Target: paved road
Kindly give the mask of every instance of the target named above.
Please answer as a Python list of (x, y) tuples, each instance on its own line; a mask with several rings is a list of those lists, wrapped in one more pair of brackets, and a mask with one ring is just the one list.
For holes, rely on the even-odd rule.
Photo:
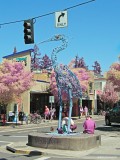
[[(10, 153), (10, 152), (6, 150), (6, 145), (9, 143), (15, 142), (26, 141), (27, 143), (28, 134), (31, 132), (44, 132), (49, 131), (51, 125), (47, 125), (45, 126), (41, 125), (41, 126), (32, 125), (32, 127), (27, 126), (27, 129), (26, 127), (20, 128), (21, 127), (11, 128), (13, 127), (4, 130), (0, 130), (0, 160), (13, 160), (11, 159), (18, 160), (43, 160), (47, 159), (51, 160), (55, 160), (59, 159), (58, 160), (62, 159), (63, 160), (63, 159), (68, 160), (68, 159), (70, 160), (74, 160), (73, 158), (69, 157), (64, 158), (64, 156), (62, 157), (56, 155), (56, 156), (54, 155), (41, 157), (39, 156), (34, 156), (20, 155), (12, 153)], [(104, 121), (102, 120), (100, 121), (95, 121), (97, 122), (97, 126), (100, 127), (104, 126)], [(78, 129), (76, 130), (81, 131), (83, 130), (82, 125), (83, 122), (80, 122), (78, 125)], [(53, 123), (52, 126), (56, 127), (56, 124)], [(74, 158), (77, 159), (79, 158)]]
[[(6, 129), (2, 130), (0, 130), (0, 144), (1, 142), (4, 143), (2, 142), (8, 143), (20, 141), (26, 141), (28, 137), (28, 134), (32, 132), (48, 132), (50, 131), (50, 127), (52, 126), (56, 129), (57, 128), (57, 124), (55, 123), (51, 123), (53, 124), (38, 125), (40, 126), (36, 125), (29, 125), (25, 127), (19, 127), (19, 126), (14, 128), (10, 127)], [(78, 129), (77, 127), (76, 132), (82, 132), (83, 130), (83, 126), (82, 128), (83, 121), (78, 121), (80, 122), (77, 122)], [(99, 126), (99, 128), (101, 124), (104, 125), (104, 120), (96, 120), (97, 126)]]
[[(83, 159), (90, 160), (102, 159), (106, 160), (110, 159), (111, 160), (119, 160), (120, 158), (120, 126), (118, 125), (114, 125), (110, 127), (105, 126), (104, 124), (104, 120), (100, 120), (98, 119), (96, 120), (97, 124), (97, 127), (95, 132), (100, 133), (102, 136), (102, 146), (97, 149), (93, 149), (89, 151), (85, 152), (87, 151), (80, 152), (79, 154), (72, 157), (69, 156), (71, 152), (72, 151), (66, 151), (67, 158), (66, 156), (61, 154), (61, 152), (58, 156), (57, 154), (40, 156), (31, 156), (18, 154), (12, 153), (6, 150), (6, 146), (8, 143), (17, 142), (27, 142), (27, 135), (31, 132), (37, 131), (38, 132), (48, 132), (50, 128), (50, 126), (52, 126), (56, 127), (57, 123), (45, 124), (28, 126), (24, 127), (21, 126), (13, 128), (12, 127), (1, 129), (0, 127), (0, 160), (45, 160), (78, 160), (76, 159), (83, 160)], [(77, 131), (82, 131), (82, 123), (83, 123), (80, 119)]]
[[(75, 158), (65, 158), (58, 156), (59, 157), (55, 157), (43, 156), (44, 157), (36, 156), (30, 157), (25, 155), (11, 154), (5, 154), (0, 152), (0, 158), (1, 156), (0, 160), (14, 160), (12, 159), (17, 160), (78, 160)], [(81, 160), (85, 160), (83, 159), (78, 159)]]

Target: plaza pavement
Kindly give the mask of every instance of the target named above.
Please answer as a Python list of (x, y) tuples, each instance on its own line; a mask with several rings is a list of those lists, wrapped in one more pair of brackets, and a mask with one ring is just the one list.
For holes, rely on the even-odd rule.
[[(101, 136), (101, 146), (89, 150), (81, 151), (73, 151), (63, 150), (49, 149), (45, 149), (41, 148), (33, 147), (27, 145), (27, 142), (17, 142), (6, 146), (6, 149), (12, 152), (20, 154), (34, 155), (49, 156), (49, 157), (52, 156), (57, 157), (57, 156), (69, 158), (82, 159), (94, 160), (99, 159), (108, 160), (116, 160), (120, 159), (120, 132), (118, 131), (114, 132), (110, 132), (109, 130), (105, 132), (103, 131), (95, 130), (95, 134), (100, 134)], [(56, 124), (59, 122), (55, 120), (47, 122), (41, 122), (44, 123), (46, 125), (51, 126), (52, 124)], [(92, 116), (94, 120), (104, 119), (104, 116), (100, 116), (94, 115)], [(79, 121), (83, 122), (85, 119), (85, 117), (82, 117), (81, 119), (74, 117), (72, 118), (77, 120), (74, 121)], [(27, 125), (23, 124), (25, 125), (20, 125), (19, 127), (32, 127), (32, 123), (31, 125)], [(8, 129), (12, 126), (3, 126), (2, 128), (0, 126), (0, 131), (3, 127), (7, 127)], [(33, 125), (35, 125), (34, 123)], [(15, 126), (17, 127), (19, 126)]]

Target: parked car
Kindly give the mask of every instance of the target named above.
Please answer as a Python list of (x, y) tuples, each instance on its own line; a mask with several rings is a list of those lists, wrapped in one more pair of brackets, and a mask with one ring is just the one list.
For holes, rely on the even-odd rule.
[(120, 123), (120, 106), (115, 106), (114, 108), (107, 112), (106, 111), (105, 120), (105, 124), (108, 126), (112, 124), (110, 123)]

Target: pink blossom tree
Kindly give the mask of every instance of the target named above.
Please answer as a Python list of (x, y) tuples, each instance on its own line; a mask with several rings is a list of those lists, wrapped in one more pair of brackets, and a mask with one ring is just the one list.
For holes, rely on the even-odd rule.
[[(75, 68), (71, 69), (72, 71), (77, 77), (80, 83), (82, 90), (83, 94), (88, 90), (90, 77), (89, 74), (90, 73), (85, 70), (87, 69), (81, 68)], [(50, 82), (50, 89), (55, 98), (56, 102), (58, 99), (58, 90), (55, 77), (55, 74), (54, 69), (51, 73)], [(62, 98), (65, 102), (67, 100), (68, 96), (67, 92), (63, 89), (62, 92)], [(69, 76), (68, 79), (70, 79)], [(77, 86), (76, 87), (77, 89)]]
[(7, 104), (12, 102), (13, 101), (14, 101), (21, 96), (21, 94), (27, 90), (29, 90), (33, 83), (32, 82), (32, 78), (33, 74), (30, 72), (25, 70), (24, 68), (24, 64), (20, 62), (12, 62), (8, 60), (6, 60), (1, 63), (0, 66), (0, 104), (7, 106)]
[(42, 58), (40, 62), (40, 68), (43, 69), (50, 70), (51, 72), (52, 68), (52, 62), (49, 57), (45, 54)]
[(116, 91), (120, 92), (120, 63), (113, 63), (110, 68), (110, 69), (107, 73), (107, 80), (111, 82), (112, 82), (113, 85)]
[(70, 70), (72, 70), (72, 71), (77, 77), (80, 83), (82, 90), (82, 91), (84, 94), (87, 90), (88, 92), (89, 84), (90, 79), (91, 81), (90, 73), (91, 72), (89, 72), (84, 68), (74, 68)]
[(101, 101), (105, 103), (103, 104), (106, 105), (110, 107), (110, 108), (114, 106), (113, 105), (117, 102), (118, 102), (119, 98), (118, 93), (116, 92), (114, 87), (112, 83), (107, 82), (104, 88), (103, 93), (102, 91), (99, 95)]

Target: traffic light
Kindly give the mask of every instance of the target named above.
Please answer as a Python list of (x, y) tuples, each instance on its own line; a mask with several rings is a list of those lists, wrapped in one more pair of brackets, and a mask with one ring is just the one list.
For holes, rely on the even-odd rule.
[(29, 44), (34, 43), (34, 32), (33, 19), (29, 19), (31, 20), (25, 20), (24, 23), (23, 27), (24, 25), (24, 40), (25, 44)]

